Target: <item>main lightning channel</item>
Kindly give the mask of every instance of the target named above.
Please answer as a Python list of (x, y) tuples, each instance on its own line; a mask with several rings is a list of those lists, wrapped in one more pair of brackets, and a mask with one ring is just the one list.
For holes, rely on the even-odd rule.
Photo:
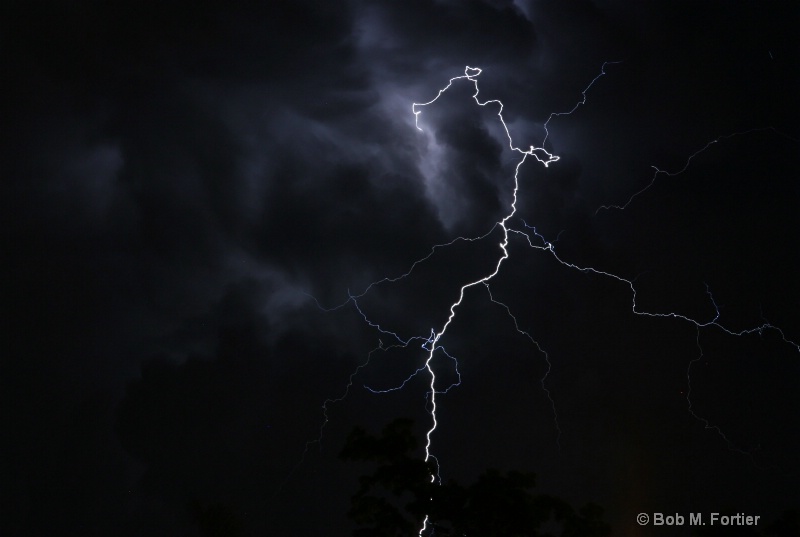
[[(457, 80), (467, 80), (473, 84), (475, 91), (472, 98), (481, 108), (493, 103), (499, 106), (497, 114), (507, 136), (509, 148), (522, 156), (515, 168), (513, 193), (509, 213), (498, 223), (503, 233), (503, 238), (499, 245), (502, 252), (492, 272), (481, 278), (463, 285), (460, 289), (458, 299), (450, 306), (447, 320), (439, 331), (434, 334), (428, 356), (424, 366), (430, 377), (430, 412), (433, 423), (426, 433), (425, 462), (429, 461), (431, 457), (432, 436), (437, 427), (436, 374), (431, 365), (436, 345), (445, 334), (456, 316), (456, 310), (463, 302), (466, 289), (482, 284), (487, 285), (498, 274), (503, 262), (508, 258), (509, 228), (505, 225), (516, 213), (517, 194), (519, 187), (519, 170), (528, 157), (533, 157), (546, 167), (551, 163), (558, 161), (560, 157), (549, 152), (543, 147), (536, 147), (531, 145), (527, 151), (515, 146), (507, 125), (503, 117), (504, 104), (499, 100), (493, 99), (481, 102), (478, 96), (480, 92), (477, 78), (483, 71), (479, 68), (467, 66), (462, 76), (451, 78), (446, 86), (440, 90), (435, 98), (425, 103), (412, 103), (412, 109), (417, 129), (422, 130), (419, 124), (419, 117), (422, 111), (418, 109), (435, 103)], [(424, 532), (427, 526), (427, 516), (420, 533)], [(435, 481), (435, 476), (431, 475), (431, 482)], [(548, 390), (548, 397), (553, 401)]]
[[(497, 115), (506, 134), (509, 148), (522, 156), (515, 168), (513, 194), (509, 213), (497, 223), (503, 231), (503, 239), (499, 244), (502, 253), (498, 259), (494, 269), (490, 274), (464, 285), (460, 288), (458, 299), (450, 306), (448, 319), (439, 331), (434, 334), (428, 356), (424, 366), (430, 377), (430, 412), (433, 422), (426, 434), (425, 459), (427, 463), (431, 458), (432, 436), (438, 426), (436, 396), (436, 375), (431, 365), (436, 345), (445, 334), (456, 316), (456, 310), (463, 302), (466, 290), (481, 284), (485, 285), (492, 301), (504, 307), (512, 318), (518, 331), (530, 338), (540, 351), (544, 352), (535, 340), (528, 334), (520, 329), (515, 318), (508, 307), (494, 299), (488, 284), (499, 272), (503, 262), (508, 259), (509, 229), (506, 224), (516, 213), (517, 194), (519, 189), (519, 170), (528, 157), (532, 157), (545, 166), (558, 161), (560, 157), (549, 152), (543, 146), (548, 134), (547, 125), (552, 118), (561, 115), (568, 115), (575, 111), (580, 105), (586, 102), (586, 93), (597, 80), (605, 74), (607, 62), (602, 65), (601, 72), (592, 81), (582, 93), (583, 99), (567, 112), (551, 114), (544, 126), (546, 135), (541, 148), (531, 145), (526, 151), (515, 146), (507, 125), (503, 117), (504, 104), (499, 100), (493, 99), (481, 102), (479, 98), (478, 76), (483, 72), (480, 68), (467, 66), (462, 76), (451, 78), (446, 86), (440, 90), (435, 98), (425, 103), (412, 103), (412, 109), (417, 129), (423, 131), (419, 124), (420, 108), (433, 104), (452, 86), (455, 81), (465, 79), (473, 84), (475, 91), (472, 98), (481, 108), (493, 103), (498, 105)], [(541, 382), (555, 413), (555, 404), (549, 391), (545, 386), (545, 381), (550, 371), (551, 365), (547, 353), (544, 353), (548, 366), (547, 371)], [(429, 521), (427, 515), (419, 532), (420, 537), (425, 532)], [(556, 413), (555, 415), (556, 426), (560, 435)], [(436, 481), (436, 476), (431, 475), (431, 482)]]

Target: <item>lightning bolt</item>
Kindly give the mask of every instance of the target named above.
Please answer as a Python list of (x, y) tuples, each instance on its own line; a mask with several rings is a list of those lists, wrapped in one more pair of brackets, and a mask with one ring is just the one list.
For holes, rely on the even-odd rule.
[(640, 196), (654, 186), (660, 176), (669, 177), (673, 177), (684, 173), (690, 166), (693, 159), (708, 150), (716, 144), (732, 138), (763, 132), (770, 131), (793, 142), (800, 142), (799, 140), (788, 135), (772, 127), (760, 127), (736, 132), (719, 136), (709, 141), (701, 148), (692, 153), (686, 160), (682, 168), (674, 171), (663, 170), (655, 166), (650, 166), (654, 171), (650, 181), (643, 187), (631, 195), (626, 202), (620, 205), (618, 204), (602, 205), (595, 210), (595, 217), (601, 210), (625, 210)]
[[(499, 272), (504, 261), (509, 258), (509, 235), (513, 230), (507, 225), (516, 213), (517, 193), (519, 189), (519, 170), (530, 156), (546, 167), (560, 158), (543, 147), (549, 135), (548, 124), (555, 117), (571, 114), (586, 101), (588, 89), (604, 74), (606, 65), (618, 62), (605, 62), (599, 73), (582, 92), (582, 98), (570, 111), (553, 113), (544, 124), (545, 136), (540, 147), (532, 145), (525, 149), (515, 146), (503, 114), (504, 104), (496, 99), (481, 101), (477, 77), (483, 72), (480, 68), (467, 66), (463, 75), (451, 78), (446, 86), (440, 90), (434, 98), (426, 103), (412, 103), (412, 112), (415, 117), (415, 126), (420, 131), (419, 119), (423, 107), (434, 104), (458, 80), (468, 80), (474, 87), (473, 99), (478, 106), (498, 105), (497, 115), (505, 133), (509, 148), (521, 156), (515, 167), (513, 192), (509, 212), (484, 235), (475, 238), (459, 237), (447, 243), (433, 246), (428, 255), (414, 262), (406, 273), (393, 278), (387, 277), (372, 283), (359, 295), (348, 294), (348, 300), (332, 308), (325, 308), (313, 297), (318, 306), (325, 311), (333, 311), (352, 303), (367, 324), (383, 335), (391, 337), (396, 343), (386, 348), (381, 340), (378, 347), (369, 353), (368, 359), (351, 374), (345, 391), (339, 399), (327, 399), (323, 404), (324, 421), (320, 430), (320, 438), (328, 418), (327, 411), (330, 404), (340, 401), (346, 397), (358, 372), (368, 365), (371, 355), (378, 350), (387, 350), (393, 347), (406, 347), (413, 341), (423, 341), (422, 348), (428, 353), (425, 362), (398, 386), (389, 389), (379, 390), (366, 387), (375, 394), (401, 389), (413, 378), (424, 371), (429, 375), (428, 408), (432, 423), (426, 433), (425, 462), (433, 460), (436, 464), (436, 471), (431, 476), (431, 483), (439, 479), (438, 462), (432, 452), (432, 437), (438, 425), (436, 396), (460, 384), (461, 377), (458, 371), (458, 362), (439, 343), (456, 317), (456, 311), (463, 302), (466, 290), (483, 284), (489, 295), (490, 301), (502, 307), (511, 318), (517, 331), (529, 339), (545, 357), (547, 369), (540, 383), (547, 396), (553, 410), (555, 424), (560, 439), (561, 430), (558, 424), (555, 402), (546, 386), (546, 380), (552, 368), (548, 355), (531, 335), (520, 328), (517, 320), (508, 306), (493, 297), (489, 283)], [(499, 227), (502, 231), (502, 240), (498, 243), (501, 253), (492, 272), (476, 280), (463, 284), (460, 289), (458, 299), (450, 305), (448, 318), (439, 330), (432, 329), (430, 335), (425, 338), (419, 336), (405, 339), (394, 332), (385, 329), (369, 320), (358, 305), (358, 299), (364, 296), (375, 286), (384, 283), (393, 283), (409, 276), (417, 266), (432, 257), (438, 249), (446, 247), (460, 241), (480, 241), (494, 232)], [(458, 381), (442, 391), (437, 388), (437, 377), (432, 364), (436, 351), (440, 351), (454, 362)], [(423, 534), (427, 528), (428, 519), (427, 515), (419, 534)]]
[(728, 328), (719, 322), (720, 312), (709, 286), (706, 283), (706, 292), (714, 311), (713, 317), (708, 320), (702, 321), (674, 312), (656, 312), (640, 310), (637, 304), (637, 293), (635, 285), (635, 279), (627, 279), (618, 275), (591, 267), (582, 267), (564, 260), (556, 253), (553, 243), (547, 241), (539, 234), (534, 231), (534, 235), (542, 241), (541, 245), (534, 243), (528, 233), (511, 228), (510, 232), (518, 234), (524, 237), (529, 247), (547, 252), (562, 266), (585, 273), (589, 273), (613, 279), (628, 287), (631, 298), (631, 311), (636, 315), (654, 318), (672, 318), (686, 322), (694, 326), (696, 331), (696, 340), (699, 351), (699, 356), (689, 362), (687, 369), (687, 389), (686, 398), (689, 413), (696, 419), (704, 424), (705, 429), (714, 430), (726, 443), (730, 449), (751, 457), (752, 453), (742, 449), (731, 442), (719, 426), (711, 424), (709, 420), (699, 415), (694, 411), (691, 396), (691, 366), (703, 358), (703, 350), (700, 344), (700, 333), (702, 329), (715, 328), (731, 336), (739, 337), (755, 334), (761, 335), (766, 331), (772, 331), (778, 334), (784, 343), (800, 352), (800, 344), (786, 337), (782, 329), (766, 321), (759, 325), (737, 331)]
[[(323, 311), (332, 312), (352, 304), (365, 323), (389, 341), (388, 346), (381, 338), (377, 347), (370, 351), (365, 362), (359, 365), (351, 375), (343, 394), (338, 398), (326, 400), (323, 404), (323, 420), (319, 439), (306, 444), (306, 452), (310, 444), (321, 441), (323, 429), (328, 422), (328, 406), (346, 398), (358, 373), (368, 365), (373, 354), (417, 344), (426, 352), (426, 361), (397, 386), (381, 389), (365, 386), (367, 390), (377, 394), (403, 389), (411, 379), (425, 373), (429, 379), (426, 403), (432, 422), (426, 433), (425, 461), (434, 463), (435, 470), (431, 474), (431, 482), (441, 481), (438, 461), (432, 452), (432, 439), (438, 426), (437, 397), (460, 384), (461, 380), (457, 359), (446, 351), (440, 343), (455, 319), (459, 308), (465, 300), (465, 292), (470, 288), (484, 286), (490, 302), (502, 308), (511, 319), (517, 332), (531, 341), (546, 363), (546, 370), (539, 382), (551, 405), (558, 441), (561, 435), (555, 401), (546, 384), (552, 365), (548, 354), (528, 331), (522, 329), (510, 308), (492, 294), (490, 284), (499, 273), (504, 262), (510, 257), (509, 244), (512, 236), (521, 237), (527, 246), (550, 256), (567, 269), (611, 279), (623, 286), (630, 295), (632, 313), (639, 316), (676, 319), (692, 325), (696, 330), (699, 355), (688, 363), (686, 376), (688, 412), (708, 429), (716, 431), (731, 449), (747, 454), (732, 443), (720, 428), (694, 411), (692, 402), (691, 367), (704, 356), (700, 341), (701, 330), (714, 328), (730, 336), (738, 337), (770, 331), (776, 332), (785, 343), (800, 353), (800, 345), (787, 337), (782, 329), (767, 322), (742, 330), (733, 330), (721, 324), (719, 309), (707, 284), (705, 289), (715, 314), (706, 320), (700, 320), (672, 311), (645, 311), (638, 307), (635, 278), (629, 278), (591, 266), (580, 266), (559, 256), (555, 247), (558, 237), (552, 242), (523, 220), (521, 229), (511, 225), (517, 211), (517, 196), (519, 189), (519, 171), (530, 157), (546, 167), (559, 160), (559, 156), (548, 151), (544, 146), (549, 136), (548, 125), (555, 118), (570, 115), (587, 102), (587, 93), (600, 78), (606, 74), (606, 66), (622, 62), (604, 62), (599, 73), (581, 93), (583, 97), (568, 111), (551, 113), (543, 125), (545, 134), (540, 146), (531, 145), (526, 149), (515, 146), (503, 114), (504, 104), (496, 99), (480, 101), (478, 79), (482, 72), (481, 68), (466, 66), (463, 75), (454, 77), (428, 102), (411, 104), (416, 128), (423, 133), (419, 121), (424, 107), (432, 105), (457, 82), (464, 81), (474, 85), (472, 98), (479, 107), (498, 106), (497, 116), (505, 132), (509, 149), (520, 156), (514, 170), (512, 200), (504, 217), (485, 234), (474, 238), (458, 237), (446, 243), (434, 245), (427, 255), (413, 262), (407, 271), (395, 277), (387, 277), (371, 283), (359, 294), (354, 295), (349, 292), (345, 302), (330, 308), (323, 307), (313, 296), (309, 295)], [(500, 252), (490, 273), (461, 286), (456, 300), (450, 304), (447, 320), (438, 330), (433, 328), (427, 336), (404, 337), (370, 320), (360, 307), (358, 301), (378, 285), (394, 283), (411, 276), (415, 269), (435, 255), (437, 251), (460, 242), (473, 242), (485, 239), (499, 228), (503, 238), (498, 244)], [(670, 172), (653, 167), (654, 173), (649, 183), (633, 194), (622, 205), (602, 205), (596, 209), (595, 216), (602, 210), (624, 210), (653, 185), (660, 176), (673, 177), (686, 171), (695, 157), (718, 143), (733, 137), (770, 130), (791, 138), (769, 127), (738, 132), (718, 137), (690, 155), (681, 169)], [(457, 380), (445, 389), (438, 388), (437, 377), (433, 362), (438, 352), (453, 362)], [(426, 515), (419, 533), (420, 537), (426, 532), (430, 521)]]

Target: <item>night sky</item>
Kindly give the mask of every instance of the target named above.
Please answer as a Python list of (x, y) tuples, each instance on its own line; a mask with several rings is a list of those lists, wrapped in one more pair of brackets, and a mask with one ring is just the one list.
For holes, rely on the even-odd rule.
[[(487, 469), (535, 471), (538, 492), (601, 505), (616, 535), (689, 535), (689, 528), (639, 528), (636, 513), (743, 512), (773, 520), (800, 501), (800, 319), (797, 247), (800, 243), (799, 11), (788, 2), (466, 0), (142, 4), (125, 2), (6, 2), (2, 19), (1, 177), (2, 273), (0, 535), (201, 535), (196, 510), (223, 509), (250, 535), (348, 536), (355, 527), (346, 514), (359, 477), (371, 467), (337, 457), (355, 425), (376, 432), (398, 417), (413, 418), (420, 442), (431, 425), (426, 371), (386, 395), (370, 392), (397, 387), (427, 360), (422, 341), (442, 329), (462, 286), (492, 273), (502, 252), (500, 222), (510, 211), (519, 153), (510, 150), (494, 105), (476, 106), (470, 81), (458, 81), (415, 120), (411, 104), (428, 102), (467, 66), (479, 67), (480, 100), (498, 99), (516, 147), (542, 146), (551, 113), (571, 111), (603, 68), (573, 114), (552, 116), (544, 148), (561, 158), (546, 167), (529, 157), (519, 169), (516, 211), (505, 225), (530, 237), (510, 233), (507, 258), (489, 286), (470, 287), (439, 345), (458, 361), (461, 385), (436, 396), (438, 427), (431, 437), (443, 478), (468, 482)], [(431, 362), (442, 390), (459, 379), (451, 361), (439, 351)], [(656, 179), (623, 210), (601, 208), (624, 203)], [(570, 268), (558, 260), (618, 276)]]

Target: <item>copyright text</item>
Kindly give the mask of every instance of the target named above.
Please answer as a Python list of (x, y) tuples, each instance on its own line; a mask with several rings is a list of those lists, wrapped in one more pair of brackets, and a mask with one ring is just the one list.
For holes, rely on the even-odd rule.
[(723, 514), (714, 512), (710, 513), (690, 513), (686, 514), (653, 512), (652, 515), (645, 513), (639, 513), (636, 518), (637, 523), (642, 526), (650, 524), (654, 526), (681, 526), (685, 525), (696, 526), (757, 526), (761, 517), (760, 515), (752, 515), (744, 513), (728, 514)]

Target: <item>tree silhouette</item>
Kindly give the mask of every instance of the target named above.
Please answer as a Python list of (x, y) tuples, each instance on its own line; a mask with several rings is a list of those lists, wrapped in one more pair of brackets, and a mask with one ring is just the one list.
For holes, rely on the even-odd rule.
[(189, 509), (195, 522), (202, 533), (203, 537), (239, 537), (243, 534), (242, 525), (230, 507), (222, 503), (213, 503), (206, 505), (197, 500), (194, 500), (189, 503)]
[(416, 534), (427, 515), (429, 534), (448, 536), (477, 535), (484, 537), (541, 537), (557, 535), (561, 537), (602, 537), (610, 534), (610, 527), (602, 519), (602, 509), (592, 503), (576, 511), (565, 501), (549, 495), (534, 495), (530, 491), (535, 485), (535, 474), (526, 472), (487, 470), (472, 485), (464, 486), (453, 480), (444, 483), (432, 482), (435, 466), (411, 455), (418, 446), (412, 430), (413, 421), (399, 418), (391, 423), (376, 437), (359, 428), (352, 430), (340, 455), (343, 460), (371, 462), (378, 465), (372, 474), (360, 477), (360, 487), (352, 498), (349, 516), (362, 527), (353, 532), (354, 537), (398, 537)]

